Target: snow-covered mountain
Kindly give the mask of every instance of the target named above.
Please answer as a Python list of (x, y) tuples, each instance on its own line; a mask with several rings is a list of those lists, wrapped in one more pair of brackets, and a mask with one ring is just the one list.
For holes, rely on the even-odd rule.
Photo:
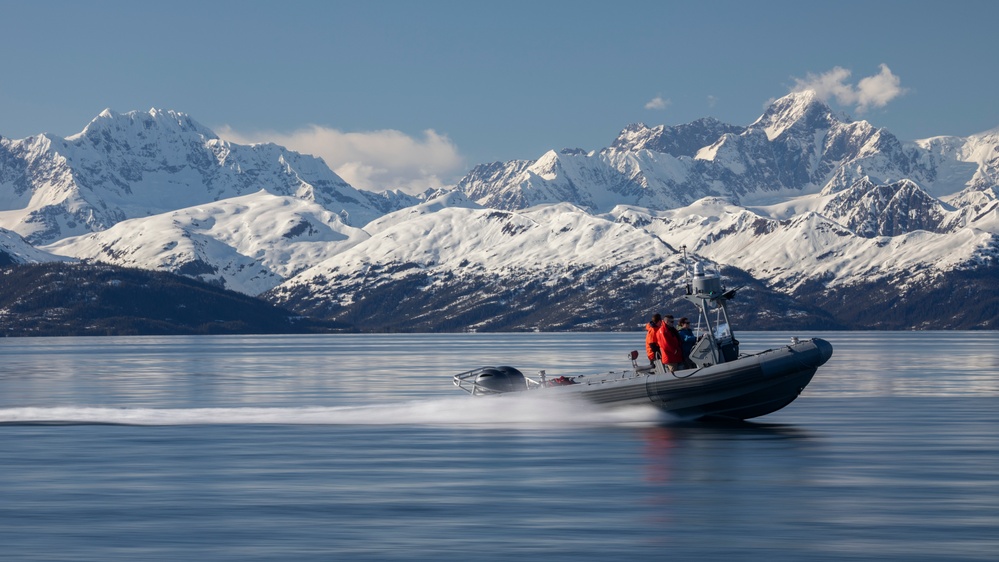
[(45, 244), (76, 235), (105, 230), (124, 220), (149, 216), (262, 191), (312, 201), (339, 215), (344, 224), (360, 226), (396, 207), (399, 201), (353, 188), (315, 157), (300, 154), (272, 144), (245, 146), (224, 141), (183, 113), (155, 110), (118, 114), (106, 109), (78, 134), (64, 139), (45, 134), (17, 141), (0, 137), (0, 226), (18, 233), (34, 244)]
[[(268, 300), (317, 316), (364, 324), (380, 330), (445, 329), (475, 329), (558, 330), (565, 329), (620, 330), (637, 328), (648, 311), (665, 304), (677, 307), (685, 270), (681, 252), (648, 230), (610, 217), (596, 216), (568, 203), (541, 206), (517, 212), (480, 207), (456, 192), (434, 200), (384, 216), (366, 227), (372, 237), (290, 279), (269, 293)], [(755, 300), (771, 302), (767, 308), (782, 308), (789, 316), (812, 317), (817, 311), (777, 295), (739, 272), (731, 272), (756, 290)]]
[(578, 149), (547, 153), (535, 161), (518, 161), (477, 166), (457, 186), (478, 203), (497, 208), (518, 209), (545, 203), (570, 202), (594, 212), (607, 212), (617, 204), (663, 209), (682, 207), (702, 198), (722, 196), (737, 204), (775, 203), (789, 197), (843, 191), (863, 179), (877, 185), (910, 179), (935, 198), (952, 196), (966, 189), (980, 191), (996, 185), (999, 178), (999, 136), (995, 131), (965, 139), (952, 138), (903, 143), (888, 131), (837, 115), (812, 92), (792, 93), (774, 102), (758, 120), (744, 129), (705, 119), (687, 126), (649, 128), (640, 124), (628, 126), (610, 147), (588, 153)]
[(989, 131), (964, 138), (960, 137), (937, 137), (915, 141), (915, 145), (927, 152), (921, 156), (927, 166), (934, 170), (933, 183), (943, 188), (933, 194), (946, 197), (948, 191), (957, 185), (966, 185), (968, 192), (976, 192), (995, 188), (999, 174), (999, 127)]
[[(945, 286), (954, 294), (979, 291), (997, 277), (999, 219), (995, 157), (999, 141), (991, 132), (961, 140), (902, 142), (885, 130), (837, 115), (807, 91), (778, 100), (754, 123), (742, 129), (707, 119), (682, 127), (628, 126), (608, 149), (590, 152), (577, 149), (550, 151), (536, 160), (477, 166), (457, 187), (479, 205), (533, 218), (538, 208), (584, 214), (628, 225), (674, 249), (685, 246), (699, 257), (740, 270), (763, 283), (751, 289), (749, 298), (774, 303), (777, 294), (795, 297), (796, 307), (784, 309), (782, 324), (817, 302), (829, 302), (835, 294), (839, 324), (810, 312), (829, 326), (860, 324), (875, 327), (930, 327), (930, 319), (900, 325), (898, 294), (925, 294)], [(455, 266), (452, 257), (431, 265), (411, 259), (425, 252), (404, 246), (377, 263), (395, 265), (396, 286), (408, 286), (403, 302), (426, 299), (428, 292), (444, 293), (457, 300), (491, 302), (508, 286), (527, 287), (530, 279), (551, 279), (554, 275), (539, 265), (492, 256), (494, 288), (462, 296), (456, 286), (487, 287), (490, 281), (468, 270), (474, 260)], [(341, 262), (337, 257), (276, 288), (272, 297), (289, 305), (330, 306), (323, 312), (365, 315), (359, 279), (363, 279), (361, 262)], [(611, 277), (618, 293), (630, 292), (634, 303), (636, 261), (676, 271), (676, 263), (659, 262), (660, 255), (638, 251), (613, 258), (624, 275)], [(997, 314), (976, 315), (965, 308), (983, 305), (980, 300), (950, 313), (955, 326), (997, 327)], [(583, 291), (572, 297), (582, 308), (599, 301), (628, 311), (616, 320), (640, 317), (639, 309), (610, 291), (594, 302)], [(424, 214), (420, 232), (449, 232), (464, 221)], [(590, 260), (588, 247), (568, 259), (552, 259), (552, 263), (605, 263), (603, 257)], [(466, 237), (483, 250), (503, 247), (502, 241)], [(580, 251), (580, 247), (554, 239), (543, 242), (547, 247)], [(351, 254), (369, 254), (375, 237), (351, 249)], [(314, 288), (324, 284), (342, 290), (337, 298)], [(846, 307), (869, 311), (869, 317), (841, 313)], [(534, 318), (515, 327), (549, 326)], [(659, 274), (666, 287), (678, 281), (675, 276)], [(772, 308), (756, 316), (762, 320), (778, 314)], [(451, 284), (442, 272), (462, 273)], [(524, 240), (529, 249), (542, 242)], [(985, 272), (984, 286), (974, 275)], [(469, 248), (455, 255), (475, 254)]]
[[(819, 281), (827, 288), (857, 285), (886, 284), (901, 290), (914, 283), (924, 283), (956, 270), (974, 268), (983, 264), (999, 265), (999, 236), (976, 228), (961, 228), (939, 233), (928, 229), (915, 229), (895, 235), (872, 233), (862, 236), (833, 218), (827, 210), (840, 208), (835, 195), (818, 212), (807, 211), (782, 220), (772, 218), (766, 208), (747, 209), (720, 199), (705, 198), (686, 208), (651, 214), (647, 211), (623, 208), (611, 213), (624, 222), (645, 224), (644, 228), (675, 247), (685, 246), (697, 255), (744, 270), (755, 278), (764, 279), (772, 289), (806, 298), (799, 290), (804, 286)], [(876, 230), (896, 225), (898, 216), (909, 217), (904, 208), (901, 214), (886, 214), (886, 222), (871, 226)], [(907, 186), (903, 185), (895, 193), (904, 195)]]
[(127, 267), (171, 271), (250, 295), (256, 295), (274, 287), (310, 264), (318, 262), (369, 237), (363, 230), (345, 225), (339, 216), (315, 202), (289, 196), (280, 196), (262, 191), (147, 217), (122, 221), (104, 231), (64, 239), (43, 248), (54, 253)]
[(36, 248), (29, 243), (16, 233), (0, 228), (0, 267), (11, 265), (34, 263), (42, 263), (58, 261), (73, 261), (73, 258), (56, 255)]
[[(167, 111), (102, 113), (80, 134), (63, 140), (45, 135), (17, 141), (0, 138), (0, 227), (21, 261), (76, 258), (179, 273), (267, 299), (306, 314), (377, 330), (542, 329), (634, 329), (654, 310), (688, 314), (677, 290), (684, 272), (680, 249), (721, 269), (731, 286), (741, 286), (744, 328), (930, 327), (940, 317), (921, 302), (930, 298), (949, 307), (943, 327), (999, 327), (999, 310), (992, 295), (999, 271), (999, 129), (965, 138), (945, 137), (906, 142), (866, 122), (836, 115), (810, 92), (779, 98), (750, 126), (733, 126), (709, 118), (678, 126), (629, 125), (606, 149), (548, 151), (536, 160), (478, 165), (455, 186), (417, 198), (398, 193), (378, 194), (353, 189), (317, 159), (270, 145), (241, 146), (223, 141), (185, 115)], [(22, 236), (37, 247), (30, 257)]]
[[(754, 315), (739, 321), (757, 328), (806, 326), (845, 327), (850, 323), (836, 320), (838, 309), (822, 311), (816, 304), (828, 294), (846, 295), (840, 305), (870, 311), (861, 324), (871, 327), (901, 327), (876, 315), (899, 305), (896, 301), (877, 303), (887, 289), (892, 296), (920, 293), (938, 287), (950, 287), (956, 295), (969, 288), (965, 281), (954, 282), (954, 275), (986, 272), (985, 288), (999, 277), (999, 237), (994, 233), (971, 227), (861, 236), (821, 212), (839, 206), (836, 195), (823, 197), (827, 205), (782, 219), (771, 217), (784, 209), (743, 208), (720, 198), (705, 198), (685, 207), (664, 212), (620, 205), (608, 214), (594, 215), (569, 204), (544, 205), (520, 211), (503, 211), (478, 207), (454, 195), (387, 215), (368, 226), (371, 237), (281, 284), (267, 295), (271, 301), (314, 315), (393, 330), (396, 319), (405, 319), (405, 329), (630, 329), (653, 308), (689, 314), (679, 296), (685, 268), (680, 252), (682, 247), (703, 262), (721, 265), (730, 285), (747, 287), (739, 293)], [(963, 327), (995, 326), (995, 315), (985, 323), (964, 318), (965, 309), (948, 312)], [(959, 211), (944, 211), (943, 224)], [(876, 229), (899, 223), (886, 215), (886, 223)], [(907, 184), (901, 183), (896, 192), (905, 195)], [(933, 326), (926, 320), (912, 328)], [(975, 300), (966, 306), (977, 307), (984, 303)]]

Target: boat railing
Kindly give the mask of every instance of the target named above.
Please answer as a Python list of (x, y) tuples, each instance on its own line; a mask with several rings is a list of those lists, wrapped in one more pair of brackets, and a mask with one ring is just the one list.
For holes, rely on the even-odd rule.
[(478, 384), (476, 380), (479, 375), (485, 372), (488, 367), (482, 367), (454, 375), (453, 378), (453, 384), (459, 388), (473, 395), (496, 394), (500, 393)]
[[(453, 384), (459, 388), (475, 396), (500, 394), (504, 394), (508, 390), (499, 390), (480, 383), (480, 375), (488, 373), (494, 370), (494, 367), (483, 367), (460, 373), (453, 376)], [(532, 378), (528, 376), (523, 376), (525, 387), (519, 390), (531, 390), (546, 387), (546, 376), (544, 370), (539, 371), (539, 379)]]
[[(629, 354), (632, 364), (632, 370), (611, 371), (603, 375), (586, 375), (549, 377), (544, 369), (539, 371), (536, 376), (519, 375), (523, 377), (524, 385), (516, 390), (533, 390), (559, 386), (580, 384), (591, 385), (626, 380), (641, 376), (669, 374), (662, 361), (656, 360), (654, 364), (642, 365), (637, 361), (638, 354), (635, 350)], [(482, 367), (453, 375), (452, 381), (455, 386), (474, 396), (505, 394), (514, 388), (498, 388), (494, 385), (482, 384), (482, 376), (495, 372), (496, 367)]]

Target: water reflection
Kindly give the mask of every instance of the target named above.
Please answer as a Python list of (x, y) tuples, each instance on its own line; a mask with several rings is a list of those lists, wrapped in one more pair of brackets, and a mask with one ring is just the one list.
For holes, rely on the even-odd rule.
[(643, 455), (645, 463), (645, 481), (651, 483), (666, 483), (670, 481), (674, 449), (676, 445), (673, 429), (667, 426), (657, 426), (641, 429), (641, 436), (644, 444)]
[[(815, 435), (804, 429), (790, 424), (759, 423), (748, 421), (713, 420), (698, 422), (680, 421), (666, 422), (650, 427), (643, 427), (640, 432), (643, 445), (643, 459), (645, 463), (645, 481), (652, 483), (668, 483), (676, 477), (673, 472), (677, 465), (686, 464), (685, 458), (688, 449), (698, 450), (697, 456), (702, 459), (704, 450), (713, 449), (724, 453), (725, 458), (707, 456), (719, 460), (718, 466), (712, 466), (708, 472), (715, 474), (727, 467), (745, 464), (735, 456), (727, 456), (742, 450), (742, 445), (748, 442), (772, 441), (784, 451), (805, 450)], [(758, 451), (757, 445), (752, 445), (749, 450)]]
[[(52, 414), (84, 420), (75, 426), (0, 425), (0, 488), (6, 492), (0, 515), (0, 542), (8, 559), (47, 560), (78, 551), (102, 560), (145, 559), (271, 559), (299, 544), (294, 559), (411, 559), (414, 552), (435, 560), (662, 560), (841, 560), (846, 559), (995, 560), (999, 523), (999, 389), (999, 348), (996, 333), (816, 333), (832, 342), (837, 352), (796, 402), (774, 414), (742, 423), (679, 423), (650, 408), (609, 412), (582, 405), (526, 400), (486, 401), (469, 397), (452, 386), (451, 374), (484, 365), (507, 364), (557, 375), (626, 369), (627, 351), (641, 347), (642, 334), (625, 334), (448, 334), (276, 337), (6, 339), (0, 342), (0, 415), (38, 420)], [(738, 333), (745, 353), (786, 344), (792, 334)]]
[[(550, 376), (603, 373), (629, 368), (628, 351), (642, 347), (642, 333), (559, 334), (384, 334), (374, 335), (81, 338), (4, 338), (0, 343), (4, 363), (0, 370), (0, 405), (37, 406), (76, 403), (149, 407), (350, 406), (456, 395), (450, 375), (486, 365), (513, 365), (529, 375), (544, 368)], [(815, 397), (886, 396), (999, 396), (999, 332), (842, 332), (807, 334), (747, 332), (738, 334), (743, 352), (751, 353), (789, 343), (791, 335), (823, 337), (834, 344), (835, 354), (820, 370), (799, 401)]]

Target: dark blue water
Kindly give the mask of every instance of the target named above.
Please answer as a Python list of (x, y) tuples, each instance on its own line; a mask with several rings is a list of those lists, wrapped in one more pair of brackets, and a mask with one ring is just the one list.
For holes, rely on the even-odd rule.
[[(726, 560), (991, 560), (999, 554), (999, 333), (934, 333), (827, 333), (836, 354), (796, 402), (779, 412), (740, 426), (682, 423), (643, 408), (616, 411), (530, 399), (499, 405), (465, 396), (451, 385), (450, 374), (487, 364), (509, 364), (554, 375), (624, 369), (627, 351), (642, 346), (641, 334), (414, 335), (270, 337), (0, 339), (0, 558), (7, 560)], [(790, 334), (740, 334), (744, 352), (785, 344)]]

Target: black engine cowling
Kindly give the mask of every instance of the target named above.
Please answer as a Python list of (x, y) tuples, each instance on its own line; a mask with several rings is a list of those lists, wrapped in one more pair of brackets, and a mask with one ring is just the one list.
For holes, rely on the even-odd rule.
[(475, 385), (476, 393), (481, 394), (496, 394), (510, 392), (522, 391), (527, 389), (527, 381), (525, 376), (518, 370), (512, 367), (506, 366), (498, 367), (486, 367), (481, 370), (475, 378)]

